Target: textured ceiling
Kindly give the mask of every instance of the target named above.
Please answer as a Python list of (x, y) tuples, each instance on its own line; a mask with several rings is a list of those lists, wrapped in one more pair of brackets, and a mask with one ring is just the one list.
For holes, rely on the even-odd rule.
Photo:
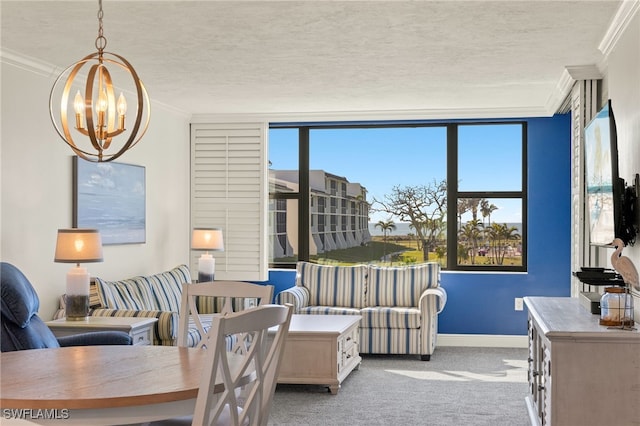
[[(390, 111), (423, 112), (448, 111), (453, 118), (462, 111), (517, 111), (548, 111), (549, 99), (553, 99), (565, 67), (601, 63), (603, 54), (597, 48), (610, 25), (621, 2), (617, 1), (309, 1), (284, 2), (264, 1), (104, 1), (104, 33), (108, 41), (107, 50), (122, 55), (132, 63), (147, 86), (151, 99), (191, 114), (228, 113), (257, 113), (285, 116), (289, 113), (384, 113)], [(94, 43), (97, 32), (97, 1), (0, 1), (2, 53), (50, 64), (57, 72), (95, 50)]]

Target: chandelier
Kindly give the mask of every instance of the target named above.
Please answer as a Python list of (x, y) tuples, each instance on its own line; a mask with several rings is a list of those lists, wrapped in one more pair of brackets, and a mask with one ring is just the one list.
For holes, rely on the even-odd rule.
[[(132, 65), (122, 56), (104, 51), (107, 41), (103, 33), (103, 19), (102, 0), (99, 0), (98, 23), (98, 35), (95, 41), (97, 52), (89, 55), (67, 67), (56, 80), (50, 93), (49, 108), (51, 119), (57, 132), (78, 156), (86, 160), (96, 162), (106, 162), (114, 160), (138, 143), (148, 128), (150, 116), (150, 105), (147, 91)], [(136, 115), (132, 126), (127, 129), (127, 101), (122, 91), (116, 99), (112, 74), (118, 74), (122, 79), (119, 84), (124, 85), (136, 94)], [(54, 107), (56, 98), (60, 99), (59, 122)], [(73, 122), (69, 123), (69, 116), (75, 116)], [(74, 136), (79, 138), (80, 143), (76, 143)], [(75, 94), (71, 100), (71, 91), (75, 91)], [(75, 132), (70, 128), (70, 123), (75, 128)], [(111, 66), (111, 73), (107, 67)]]

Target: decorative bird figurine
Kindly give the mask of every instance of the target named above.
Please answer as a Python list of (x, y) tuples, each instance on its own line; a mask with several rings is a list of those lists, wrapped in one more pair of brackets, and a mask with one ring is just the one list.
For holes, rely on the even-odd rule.
[(619, 238), (617, 238), (611, 243), (616, 249), (611, 258), (611, 263), (613, 267), (622, 277), (625, 284), (632, 286), (638, 291), (640, 291), (639, 275), (637, 270), (630, 258), (622, 255), (622, 251), (625, 245), (623, 241)]

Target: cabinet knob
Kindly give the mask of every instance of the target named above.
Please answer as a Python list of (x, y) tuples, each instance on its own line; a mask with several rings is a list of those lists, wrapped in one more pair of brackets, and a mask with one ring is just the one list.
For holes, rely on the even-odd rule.
[(540, 372), (538, 371), (532, 371), (532, 376), (535, 377), (539, 376), (540, 374)]
[(545, 387), (541, 385), (538, 385), (538, 390), (540, 391), (545, 390)]

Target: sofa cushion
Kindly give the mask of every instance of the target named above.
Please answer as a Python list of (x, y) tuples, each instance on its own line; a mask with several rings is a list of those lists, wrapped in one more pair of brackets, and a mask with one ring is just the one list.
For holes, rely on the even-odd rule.
[[(190, 316), (189, 320), (187, 336), (187, 347), (194, 347), (201, 341), (203, 337), (198, 329), (192, 316)], [(198, 314), (203, 327), (205, 333), (209, 333), (208, 332), (211, 327), (211, 324), (213, 320), (213, 314)]]
[(179, 312), (182, 294), (182, 285), (191, 283), (190, 271), (186, 265), (181, 265), (171, 270), (148, 276), (137, 277), (136, 280), (142, 285), (144, 284), (150, 287), (152, 293), (155, 309), (166, 311), (172, 311)]
[(439, 263), (431, 262), (418, 265), (395, 267), (384, 267), (370, 266), (369, 269), (367, 287), (367, 306), (417, 307), (422, 292), (428, 288), (434, 288), (439, 286)]
[(348, 308), (336, 306), (306, 306), (308, 307), (301, 308), (299, 314), (317, 314), (340, 315), (360, 315), (361, 313), (360, 309), (354, 308)]
[(109, 309), (144, 310), (157, 310), (152, 307), (152, 299), (150, 289), (146, 286), (141, 286), (133, 279), (128, 279), (116, 281), (106, 281), (97, 277), (95, 278), (99, 296), (101, 300), (101, 305)]
[(334, 266), (320, 265), (304, 262), (298, 262), (297, 267), (296, 285), (306, 287), (309, 292), (309, 305), (334, 306), (341, 306), (349, 308), (361, 308), (365, 306), (366, 278), (368, 267), (364, 265), (352, 266)]
[(106, 281), (96, 277), (95, 281), (102, 306), (111, 309), (154, 310), (175, 312), (179, 311), (183, 284), (191, 281), (189, 269), (186, 265), (180, 265), (172, 270), (148, 276), (140, 276), (118, 281)]
[(360, 310), (360, 315), (362, 315), (362, 319), (360, 324), (361, 328), (388, 328), (411, 329), (420, 328), (421, 322), (421, 312), (419, 308), (397, 307), (368, 307)]

